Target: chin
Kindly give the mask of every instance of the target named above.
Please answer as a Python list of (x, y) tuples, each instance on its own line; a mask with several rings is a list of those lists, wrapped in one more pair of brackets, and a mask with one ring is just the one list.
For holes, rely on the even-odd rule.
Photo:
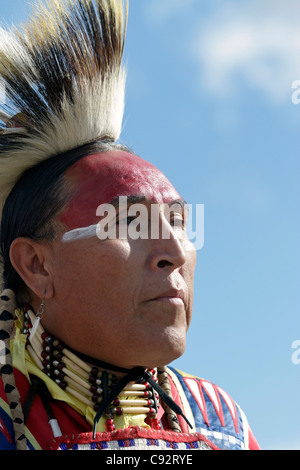
[(154, 368), (166, 366), (180, 357), (184, 354), (186, 347), (186, 342), (184, 338), (184, 341), (176, 342), (176, 344), (172, 343), (170, 344), (164, 343), (163, 347), (159, 347), (156, 351), (153, 351), (153, 359), (147, 361), (146, 365), (142, 365), (147, 368)]

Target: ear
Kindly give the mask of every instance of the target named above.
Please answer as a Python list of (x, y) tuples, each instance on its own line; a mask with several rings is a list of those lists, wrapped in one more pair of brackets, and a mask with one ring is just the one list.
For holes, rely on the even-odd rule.
[(10, 257), (12, 265), (29, 289), (35, 293), (39, 298), (43, 298), (46, 291), (46, 299), (52, 297), (53, 293), (53, 286), (52, 282), (50, 257), (51, 251), (48, 243), (42, 242), (37, 242), (30, 239), (21, 237), (13, 240), (10, 250)]

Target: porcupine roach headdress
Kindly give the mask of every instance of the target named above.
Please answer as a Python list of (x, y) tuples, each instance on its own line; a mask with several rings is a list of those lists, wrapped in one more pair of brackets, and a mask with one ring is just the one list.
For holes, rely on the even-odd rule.
[[(50, 158), (94, 141), (104, 140), (117, 141), (121, 131), (124, 107), (125, 72), (122, 61), (126, 29), (127, 7), (125, 14), (122, 0), (49, 0), (35, 6), (30, 21), (21, 28), (14, 28), (8, 31), (0, 28), (0, 80), (6, 91), (6, 103), (0, 103), (0, 188), (0, 213), (8, 195), (21, 175), (28, 169)], [(0, 368), (13, 418), (17, 449), (27, 448), (19, 394), (15, 385), (9, 346), (14, 317), (15, 301), (13, 292), (7, 288), (1, 293), (0, 317)]]

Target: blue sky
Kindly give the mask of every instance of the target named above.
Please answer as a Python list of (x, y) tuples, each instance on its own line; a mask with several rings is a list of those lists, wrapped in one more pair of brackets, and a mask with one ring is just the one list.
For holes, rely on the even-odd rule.
[[(139, 155), (155, 164), (166, 174), (185, 199), (192, 204), (204, 204), (205, 216), (204, 247), (199, 251), (195, 280), (194, 315), (189, 333), (186, 353), (172, 365), (184, 371), (211, 380), (226, 390), (243, 407), (262, 449), (300, 449), (300, 365), (292, 362), (293, 342), (300, 339), (299, 300), (300, 262), (299, 181), (300, 173), (299, 152), (300, 106), (292, 102), (292, 83), (300, 78), (300, 5), (296, 0), (161, 0), (131, 0), (125, 57), (128, 68), (127, 101), (122, 141), (131, 145)], [(23, 21), (28, 3), (23, 0), (0, 0), (2, 19), (9, 23)]]

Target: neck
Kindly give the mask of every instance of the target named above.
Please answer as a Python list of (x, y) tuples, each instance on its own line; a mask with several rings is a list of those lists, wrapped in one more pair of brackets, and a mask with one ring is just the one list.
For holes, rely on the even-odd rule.
[[(126, 368), (113, 364), (100, 360), (102, 359), (95, 358), (81, 352), (75, 350), (69, 347), (68, 346), (69, 351), (70, 351), (79, 358), (90, 365), (92, 367), (97, 367), (101, 370), (103, 371), (105, 370), (111, 373), (112, 373), (120, 379), (129, 373), (132, 368), (133, 367), (127, 368)], [(145, 367), (139, 366), (145, 370), (149, 370)]]
[(158, 426), (157, 416), (159, 405), (159, 396), (146, 379), (157, 382), (157, 370), (146, 371), (142, 368), (127, 369), (110, 364), (75, 351), (71, 349), (47, 333), (43, 328), (41, 322), (37, 322), (34, 314), (29, 308), (25, 314), (25, 327), (23, 332), (29, 334), (34, 330), (36, 334), (28, 336), (27, 350), (36, 365), (62, 389), (95, 411), (99, 420), (102, 414), (106, 417), (106, 431), (114, 430), (114, 418), (122, 414), (137, 415), (144, 415), (145, 422), (150, 424), (154, 427)]
[[(102, 415), (106, 415), (106, 431), (114, 431), (114, 417), (124, 413), (131, 415), (135, 414), (144, 415), (144, 422), (153, 428), (160, 429), (159, 421), (157, 417), (159, 406), (159, 396), (168, 411), (167, 417), (170, 428), (180, 432), (177, 415), (182, 416), (191, 428), (191, 426), (181, 409), (173, 400), (166, 371), (163, 369), (159, 371), (155, 369), (147, 370), (142, 367), (135, 367), (129, 370), (99, 361), (71, 350), (44, 330), (41, 323), (30, 309), (25, 309), (24, 314), (24, 323), (23, 332), (28, 335), (27, 349), (32, 359), (40, 369), (60, 386), (64, 390), (78, 399), (87, 406), (91, 407), (96, 413), (94, 421), (94, 436), (95, 436), (97, 424)], [(120, 374), (124, 374), (121, 378), (109, 372), (115, 371)], [(158, 384), (158, 376), (161, 380), (161, 385)], [(103, 368), (104, 364), (108, 369)]]

